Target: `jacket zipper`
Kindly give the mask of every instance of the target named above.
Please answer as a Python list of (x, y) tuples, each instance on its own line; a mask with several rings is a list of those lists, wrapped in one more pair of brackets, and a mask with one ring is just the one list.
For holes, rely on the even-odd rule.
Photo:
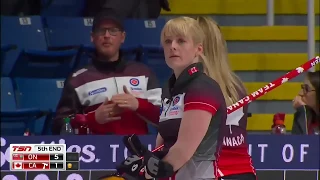
[(165, 113), (165, 117), (168, 116), (166, 115), (171, 106), (171, 101), (172, 103), (171, 99), (173, 98), (171, 98), (169, 103), (169, 107), (166, 109)]

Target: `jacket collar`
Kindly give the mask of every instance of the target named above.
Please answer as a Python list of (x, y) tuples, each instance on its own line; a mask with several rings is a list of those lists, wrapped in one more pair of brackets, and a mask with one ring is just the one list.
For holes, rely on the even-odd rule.
[(202, 63), (195, 63), (188, 66), (188, 67), (184, 69), (177, 79), (176, 78), (174, 74), (170, 77), (169, 82), (169, 86), (170, 94), (173, 95), (178, 93), (182, 89), (189, 83), (197, 77), (203, 73), (203, 67)]
[(102, 59), (98, 58), (96, 54), (94, 55), (92, 59), (92, 64), (93, 62), (94, 67), (100, 71), (105, 72), (116, 71), (114, 72), (121, 71), (125, 68), (126, 62), (123, 58), (123, 54), (120, 50), (119, 52), (119, 59), (111, 62), (106, 59)]

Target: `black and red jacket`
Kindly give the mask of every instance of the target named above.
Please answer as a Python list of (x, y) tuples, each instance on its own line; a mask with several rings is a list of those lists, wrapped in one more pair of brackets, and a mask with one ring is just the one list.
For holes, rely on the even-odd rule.
[[(158, 123), (160, 110), (159, 103), (161, 103), (161, 91), (158, 98), (153, 97), (152, 101), (147, 97), (143, 97), (146, 91), (154, 90), (158, 88), (158, 82), (155, 76), (147, 66), (141, 63), (133, 61), (126, 61), (120, 58), (118, 61), (112, 62), (101, 61), (101, 60), (94, 58), (92, 63), (81, 69), (75, 72), (65, 81), (62, 95), (56, 110), (56, 116), (54, 120), (52, 130), (53, 134), (59, 134), (61, 128), (63, 124), (63, 118), (76, 114), (86, 114), (89, 128), (93, 134), (114, 134), (118, 135), (135, 134), (143, 135), (148, 133), (147, 123), (143, 120), (137, 114), (141, 115), (150, 121)], [(107, 97), (111, 100), (112, 94), (119, 94), (125, 84), (134, 94), (138, 94), (139, 107), (135, 112), (126, 109), (121, 115), (121, 120), (110, 122), (102, 125), (97, 123), (95, 119), (95, 111)]]

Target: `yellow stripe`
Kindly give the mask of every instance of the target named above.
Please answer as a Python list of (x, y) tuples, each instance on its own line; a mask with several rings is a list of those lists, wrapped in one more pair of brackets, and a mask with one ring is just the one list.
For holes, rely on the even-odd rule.
[[(306, 26), (236, 26), (230, 27), (226, 26), (221, 28), (224, 36), (226, 40), (233, 41), (306, 41), (308, 38), (308, 27)], [(320, 33), (320, 28), (316, 26), (315, 33), (315, 40), (319, 41)]]
[[(161, 14), (189, 15), (193, 14), (194, 15), (223, 14), (228, 15), (246, 15), (250, 14), (253, 15), (257, 15), (266, 14), (267, 10), (267, 0), (169, 0), (170, 7), (172, 12), (169, 12), (162, 10)], [(307, 14), (307, 0), (274, 0), (275, 7), (275, 14)], [(315, 13), (319, 15), (319, 0), (315, 0)]]
[[(248, 118), (247, 130), (254, 131), (270, 131), (271, 133), (271, 127), (273, 123), (273, 118), (274, 114), (252, 114), (252, 117)], [(285, 124), (287, 132), (292, 130), (293, 118), (293, 114), (286, 114), (285, 119)]]
[[(280, 101), (288, 100), (290, 101), (297, 95), (301, 88), (301, 83), (288, 82), (288, 83), (283, 84), (275, 89), (259, 98), (258, 100), (282, 100)], [(251, 93), (255, 91), (269, 83), (270, 82), (251, 82), (253, 83), (246, 82), (248, 83), (244, 83), (249, 93)]]
[[(305, 63), (308, 59), (308, 55), (304, 53), (283, 53), (267, 54), (259, 53), (253, 54), (255, 53), (249, 54), (241, 53), (237, 54), (235, 53), (233, 54), (229, 54), (229, 59), (233, 70), (236, 71), (290, 71), (296, 68)], [(320, 65), (318, 64), (315, 69), (319, 69)]]

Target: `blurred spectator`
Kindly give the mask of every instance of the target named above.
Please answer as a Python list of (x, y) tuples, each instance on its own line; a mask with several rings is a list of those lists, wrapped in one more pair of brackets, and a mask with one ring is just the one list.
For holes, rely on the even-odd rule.
[(146, 121), (147, 119), (157, 123), (159, 116), (160, 108), (152, 104), (161, 104), (161, 90), (158, 86), (157, 79), (148, 67), (143, 64), (133, 61), (127, 61), (123, 58), (122, 53), (119, 49), (125, 38), (126, 33), (123, 28), (122, 20), (115, 14), (111, 15), (105, 12), (100, 12), (94, 19), (91, 37), (92, 41), (96, 48), (96, 55), (92, 60), (92, 64), (87, 65), (86, 67), (75, 72), (65, 81), (64, 89), (59, 103), (57, 109), (52, 130), (54, 134), (58, 134), (63, 123), (63, 118), (70, 115), (86, 113), (86, 119), (90, 129), (93, 134), (115, 134), (119, 135), (132, 134), (147, 134), (148, 130)]
[(1, 15), (11, 16), (26, 15), (39, 15), (41, 10), (41, 0), (1, 0)]
[(318, 134), (319, 132), (320, 112), (319, 114), (320, 109), (319, 105), (320, 87), (320, 71), (314, 72), (308, 72), (304, 82), (301, 86), (301, 90), (298, 95), (293, 101), (293, 106), (296, 110), (296, 113), (294, 115), (294, 120), (292, 130), (292, 134)]
[(86, 3), (85, 9), (84, 16), (90, 17), (96, 15), (96, 12), (105, 11), (107, 12), (112, 11), (117, 12), (121, 17), (130, 18), (136, 18), (155, 19), (159, 17), (162, 8), (163, 9), (167, 11), (170, 11), (169, 4), (167, 0), (87, 0)]

